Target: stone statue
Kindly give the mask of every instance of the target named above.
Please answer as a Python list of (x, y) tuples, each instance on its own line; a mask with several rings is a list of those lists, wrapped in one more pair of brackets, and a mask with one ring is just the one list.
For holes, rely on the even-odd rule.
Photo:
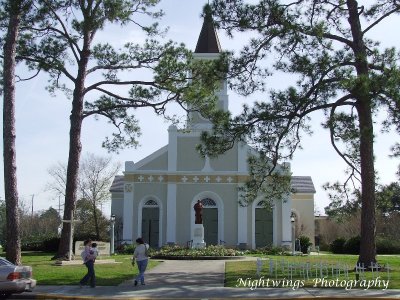
[(200, 200), (199, 199), (195, 205), (194, 204), (195, 216), (195, 224), (202, 224), (202, 212), (203, 206)]

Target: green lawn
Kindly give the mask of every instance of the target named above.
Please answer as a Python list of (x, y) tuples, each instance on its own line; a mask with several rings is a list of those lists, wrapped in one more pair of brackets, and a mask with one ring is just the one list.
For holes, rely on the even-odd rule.
[[(333, 287), (344, 288), (347, 284), (349, 288), (350, 280), (356, 280), (356, 275), (353, 269), (358, 259), (358, 255), (338, 255), (328, 254), (330, 255), (308, 256), (263, 256), (263, 265), (261, 269), (260, 277), (257, 276), (257, 265), (256, 261), (230, 261), (226, 262), (225, 277), (225, 286), (230, 287), (244, 286), (249, 287), (252, 285), (259, 287), (262, 285), (271, 287), (273, 280), (282, 279), (278, 286), (290, 287), (295, 288), (303, 285), (306, 287), (329, 287), (330, 283)], [(400, 289), (400, 256), (378, 256), (377, 259), (380, 265), (389, 264), (390, 270), (388, 288), (395, 289)], [(297, 264), (297, 266), (310, 262), (311, 270), (308, 281), (304, 274), (300, 274), (299, 266), (297, 272), (293, 271), (291, 276), (287, 263)], [(348, 264), (349, 270), (347, 279), (342, 272), (339, 277), (334, 269), (334, 276), (332, 276), (332, 267), (338, 264), (343, 266)], [(388, 280), (388, 271), (374, 272), (374, 279), (379, 276), (379, 280)], [(271, 275), (269, 271), (269, 258), (273, 259), (275, 267), (278, 261), (278, 268), (275, 268)], [(365, 272), (365, 278), (359, 278), (367, 280), (361, 284), (368, 284), (368, 280), (372, 280), (373, 273), (369, 272)], [(330, 267), (323, 270), (323, 274), (321, 279), (320, 272), (320, 264)], [(383, 281), (381, 281), (381, 287), (376, 286), (375, 288), (384, 288)], [(284, 271), (282, 272), (282, 265), (285, 265)], [(376, 285), (376, 283), (371, 281), (371, 285)], [(326, 281), (321, 281), (323, 277)], [(361, 281), (356, 284), (360, 285)], [(292, 282), (288, 281), (292, 278)]]
[[(244, 282), (248, 288), (251, 284), (260, 285), (260, 277), (266, 284), (266, 280), (285, 279), (287, 284), (285, 287), (291, 287), (303, 284), (307, 287), (313, 287), (315, 284), (314, 277), (321, 278), (319, 271), (316, 277), (315, 273), (315, 267), (321, 263), (331, 266), (347, 264), (350, 268), (347, 279), (343, 273), (339, 276), (339, 282), (345, 283), (356, 278), (353, 268), (355, 266), (358, 256), (356, 255), (339, 255), (327, 254), (329, 255), (297, 256), (261, 256), (263, 260), (263, 264), (260, 276), (259, 278), (256, 273), (257, 269), (256, 261), (242, 261), (234, 260), (226, 262), (225, 277), (225, 286), (229, 287), (244, 286)], [(33, 277), (37, 280), (39, 285), (77, 285), (79, 281), (86, 273), (86, 267), (82, 264), (70, 266), (56, 266), (51, 258), (54, 254), (46, 253), (22, 253), (22, 260), (23, 264), (32, 266), (33, 270)], [(132, 255), (117, 255), (113, 257), (119, 264), (99, 264), (95, 265), (97, 284), (101, 286), (114, 286), (132, 278), (137, 275), (137, 268), (131, 266), (130, 259)], [(400, 256), (391, 255), (389, 256), (377, 256), (378, 262), (383, 266), (389, 263), (390, 269), (389, 288), (394, 289), (400, 289)], [(308, 263), (313, 266), (311, 269), (312, 274), (309, 274), (310, 280), (303, 279), (306, 277), (298, 272), (292, 274), (292, 283), (288, 282), (290, 279), (290, 273), (287, 268), (287, 263), (294, 263), (298, 265)], [(280, 266), (277, 273), (269, 274), (269, 259), (271, 258), (279, 264), (286, 263), (284, 273)], [(337, 278), (336, 273), (332, 278), (331, 269), (327, 270), (323, 270), (323, 275), (327, 280), (331, 282)], [(373, 274), (375, 279), (378, 275), (381, 280), (388, 280), (388, 273), (385, 271)], [(365, 280), (372, 280), (372, 276), (371, 272), (365, 272)], [(148, 268), (151, 268), (157, 265), (157, 261), (150, 260)], [(323, 287), (323, 284), (319, 282), (318, 287)]]
[[(32, 266), (33, 270), (33, 277), (38, 281), (37, 283), (41, 285), (77, 285), (79, 281), (86, 273), (86, 268), (83, 264), (68, 266), (56, 266), (51, 258), (55, 254), (43, 253), (22, 253), (22, 264)], [(95, 264), (96, 280), (96, 284), (100, 286), (115, 286), (123, 282), (132, 278), (137, 275), (137, 266), (133, 267), (131, 264), (130, 259), (133, 255), (117, 255), (112, 257), (118, 264)], [(148, 270), (159, 263), (151, 260), (149, 261)]]

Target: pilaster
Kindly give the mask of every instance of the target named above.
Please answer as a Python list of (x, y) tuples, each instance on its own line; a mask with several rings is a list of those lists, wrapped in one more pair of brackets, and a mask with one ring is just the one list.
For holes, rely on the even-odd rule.
[(166, 232), (167, 236), (166, 238), (167, 244), (172, 243), (170, 244), (175, 244), (176, 242), (176, 217), (177, 219), (176, 212), (176, 202), (177, 192), (176, 194), (177, 189), (176, 184), (169, 183), (167, 187), (167, 227)]
[(133, 239), (133, 218), (134, 214), (133, 209), (133, 183), (125, 183), (124, 188), (124, 199), (123, 220), (123, 240), (128, 243), (132, 243)]

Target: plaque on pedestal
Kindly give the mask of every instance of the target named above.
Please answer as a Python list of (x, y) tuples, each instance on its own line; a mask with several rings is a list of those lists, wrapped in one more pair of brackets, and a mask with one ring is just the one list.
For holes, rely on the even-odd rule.
[(192, 236), (193, 243), (192, 244), (192, 248), (205, 248), (206, 244), (204, 241), (204, 229), (203, 224), (194, 224)]

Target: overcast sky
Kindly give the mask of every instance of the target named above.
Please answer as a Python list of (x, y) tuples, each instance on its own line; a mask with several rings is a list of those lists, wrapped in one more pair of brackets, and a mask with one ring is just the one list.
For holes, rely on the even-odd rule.
[[(17, 162), (18, 188), (20, 197), (30, 211), (32, 195), (34, 200), (33, 205), (35, 211), (51, 207), (58, 208), (58, 198), (44, 190), (46, 183), (50, 181), (47, 169), (58, 162), (67, 162), (70, 102), (61, 94), (55, 98), (50, 96), (44, 89), (48, 79), (44, 74), (32, 80), (17, 85), (17, 109), (16, 113), (17, 131)], [(291, 164), (293, 175), (301, 176), (310, 175), (316, 188), (315, 203), (321, 212), (329, 203), (326, 193), (321, 187), (324, 183), (344, 178), (345, 165), (331, 148), (328, 132), (322, 129), (320, 116), (314, 115), (313, 135), (302, 140), (303, 150), (297, 152)], [(198, 38), (203, 20), (199, 17), (206, 0), (162, 0), (160, 6), (166, 14), (161, 23), (170, 27), (167, 38), (180, 42), (184, 42), (188, 48), (194, 49)], [(154, 116), (151, 110), (143, 109), (138, 112), (142, 133), (139, 148), (121, 151), (119, 155), (112, 154), (114, 161), (138, 161), (167, 144), (167, 123), (160, 117)], [(395, 174), (399, 161), (388, 157), (390, 146), (399, 139), (398, 135), (377, 133), (375, 149), (376, 157), (376, 168), (379, 173), (380, 183), (389, 183), (396, 180)], [(82, 134), (83, 153), (88, 152), (104, 156), (109, 155), (101, 146), (104, 137), (111, 132), (111, 127), (103, 120), (85, 119)], [(132, 27), (113, 26), (98, 34), (99, 41), (112, 43), (117, 45), (129, 41), (139, 41), (144, 36)], [(374, 36), (378, 36), (384, 46), (394, 46), (400, 50), (400, 41), (396, 32), (400, 26), (400, 19), (397, 17), (385, 23), (380, 31), (371, 32)], [(218, 32), (221, 45), (224, 50), (238, 49), (245, 44), (246, 40), (244, 36), (232, 40), (225, 36), (224, 32)], [(243, 102), (250, 103), (257, 99), (250, 96), (246, 100), (229, 91), (230, 110), (237, 115)], [(1, 172), (0, 189), (0, 197), (4, 200), (4, 191), (3, 172)], [(275, 78), (271, 83), (285, 81), (280, 78)], [(109, 206), (104, 206), (104, 211), (109, 216)]]

